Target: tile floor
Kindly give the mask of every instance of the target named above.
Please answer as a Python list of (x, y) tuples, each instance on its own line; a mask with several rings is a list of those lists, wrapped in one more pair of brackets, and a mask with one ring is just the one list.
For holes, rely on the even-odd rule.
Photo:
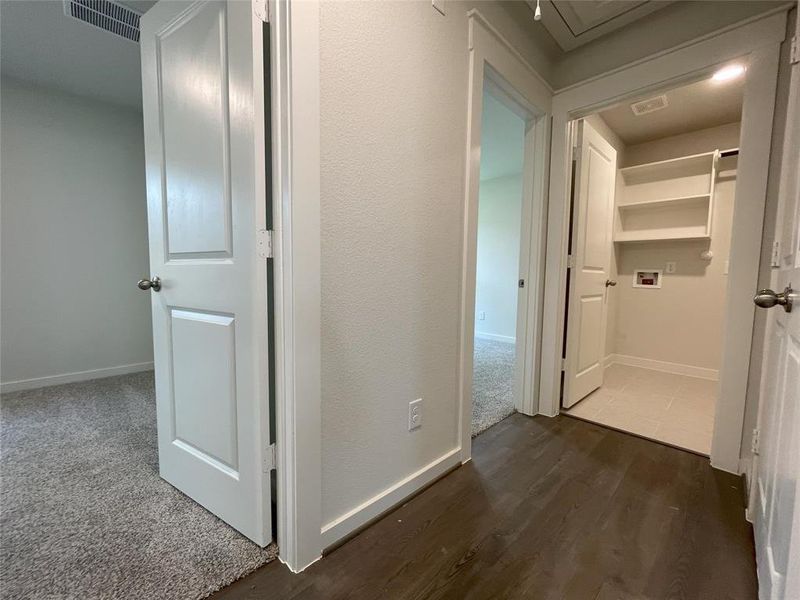
[(624, 365), (614, 364), (606, 369), (603, 386), (563, 413), (594, 422), (707, 455), (710, 453), (718, 382)]

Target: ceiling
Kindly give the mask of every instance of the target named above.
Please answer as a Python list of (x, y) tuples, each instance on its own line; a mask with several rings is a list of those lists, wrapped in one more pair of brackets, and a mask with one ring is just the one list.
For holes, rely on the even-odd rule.
[(639, 116), (634, 115), (630, 105), (634, 101), (642, 100), (661, 94), (652, 94), (626, 102), (599, 113), (606, 123), (627, 145), (631, 145), (741, 120), (743, 92), (745, 77), (725, 82), (713, 82), (711, 78), (665, 92), (668, 103), (667, 107), (657, 111)]
[[(0, 1), (0, 69), (3, 74), (39, 85), (53, 87), (71, 93), (141, 110), (141, 83), (139, 45), (135, 43), (67, 16), (60, 0), (43, 0), (39, 1)], [(142, 13), (156, 2), (129, 0), (123, 3)]]
[(522, 173), (523, 164), (525, 121), (502, 102), (484, 90), (481, 135), (480, 179), (485, 180)]
[[(540, 0), (542, 23), (564, 51), (569, 51), (633, 22), (672, 3), (675, 0)], [(531, 10), (535, 9), (536, 0), (527, 0)]]

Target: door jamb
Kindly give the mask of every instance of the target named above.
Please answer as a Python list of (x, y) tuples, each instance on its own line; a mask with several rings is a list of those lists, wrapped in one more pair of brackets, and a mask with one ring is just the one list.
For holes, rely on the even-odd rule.
[[(277, 539), (280, 550), (279, 559), (295, 572), (301, 571), (321, 557), (321, 356), (320, 181), (319, 50), (319, 4), (315, 2), (290, 2), (286, 0), (269, 0), (272, 130), (275, 377), (277, 495)], [(263, 45), (255, 49), (263, 53)]]
[[(552, 89), (497, 30), (475, 9), (468, 11), (470, 68), (469, 72), (467, 158), (463, 222), (458, 384), (459, 388), (459, 442), (462, 464), (471, 459), (472, 370), (473, 360), (475, 301), (475, 275), (477, 252), (477, 217), (480, 163), (480, 137), (484, 79), (490, 80), (512, 99), (534, 116), (532, 127), (527, 126), (525, 146), (526, 154), (523, 191), (531, 195), (528, 238), (530, 242), (526, 257), (520, 256), (520, 266), (528, 265), (524, 278), (528, 289), (525, 313), (525, 339), (517, 343), (517, 349), (524, 348), (522, 360), (518, 355), (517, 361), (522, 364), (523, 374), (514, 386), (523, 388), (516, 401), (517, 409), (526, 414), (534, 414), (538, 404), (536, 385), (540, 348), (537, 342), (540, 338), (543, 263), (546, 225), (546, 192), (547, 184), (550, 110)], [(528, 159), (533, 150), (533, 160)]]
[(720, 377), (721, 399), (717, 404), (717, 421), (711, 455), (712, 466), (738, 474), (740, 449), (751, 341), (754, 310), (750, 297), (757, 281), (764, 207), (780, 44), (784, 40), (787, 6), (780, 10), (676, 48), (557, 92), (553, 99), (553, 127), (545, 293), (542, 364), (539, 413), (556, 416), (560, 407), (561, 363), (566, 292), (567, 248), (571, 152), (570, 121), (593, 113), (603, 107), (652, 91), (669, 88), (707, 76), (720, 65), (733, 60), (749, 60), (748, 80), (745, 84), (741, 139), (728, 290), (728, 308), (725, 319), (725, 348)]

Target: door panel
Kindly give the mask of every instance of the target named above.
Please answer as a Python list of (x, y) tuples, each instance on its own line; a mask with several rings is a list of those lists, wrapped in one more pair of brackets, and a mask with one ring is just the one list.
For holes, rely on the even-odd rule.
[(584, 271), (593, 270), (605, 273), (609, 267), (611, 242), (610, 238), (613, 206), (614, 202), (614, 186), (616, 166), (616, 152), (606, 147), (600, 148), (594, 146), (599, 143), (590, 136), (584, 136), (588, 145), (585, 163), (588, 171), (586, 179), (586, 213), (585, 224), (581, 228), (584, 235), (584, 241), (582, 267)]
[(175, 421), (175, 438), (192, 446), (196, 454), (231, 475), (238, 476), (238, 465), (236, 397), (235, 371), (234, 318), (228, 315), (220, 315), (173, 309), (171, 314), (172, 362), (174, 386), (173, 396)]
[(610, 274), (612, 245), (611, 234), (613, 219), (616, 166), (616, 150), (584, 120), (579, 125), (579, 143), (576, 155), (576, 175), (574, 195), (573, 253), (575, 264), (570, 273), (569, 305), (567, 331), (567, 359), (563, 405), (568, 408), (602, 385), (607, 321), (607, 289), (605, 283)]
[(580, 342), (578, 354), (578, 362), (576, 374), (581, 375), (602, 361), (601, 332), (597, 325), (601, 322), (603, 317), (604, 301), (603, 296), (585, 296), (580, 299), (581, 306), (578, 315), (580, 322)]
[(226, 12), (223, 5), (210, 3), (199, 5), (179, 18), (156, 37), (157, 76), (161, 84), (160, 110), (163, 117), (164, 159), (166, 194), (167, 245), (170, 258), (181, 258), (185, 255), (212, 253), (228, 255), (230, 251), (230, 157), (228, 125)]
[(260, 545), (272, 539), (269, 475), (263, 466), (268, 443), (268, 390), (264, 374), (268, 367), (262, 338), (267, 333), (266, 262), (258, 257), (255, 235), (267, 209), (263, 198), (256, 198), (257, 179), (265, 174), (256, 172), (256, 147), (265, 141), (256, 131), (251, 3), (232, 0), (217, 2), (159, 2), (142, 17), (143, 112), (144, 116), (151, 274), (161, 278), (161, 291), (151, 291), (153, 317), (160, 474), (164, 479)]
[[(795, 295), (793, 311), (785, 312), (779, 305), (768, 309), (759, 404), (758, 428), (760, 433), (758, 454), (754, 458), (753, 505), (752, 509), (759, 582), (759, 597), (764, 600), (786, 600), (800, 598), (800, 461), (800, 295)], [(800, 139), (800, 64), (794, 64), (792, 69), (779, 193), (776, 238), (779, 244), (778, 263), (772, 271), (771, 289), (780, 293), (788, 286), (800, 288)], [(800, 34), (800, 22), (796, 33)]]

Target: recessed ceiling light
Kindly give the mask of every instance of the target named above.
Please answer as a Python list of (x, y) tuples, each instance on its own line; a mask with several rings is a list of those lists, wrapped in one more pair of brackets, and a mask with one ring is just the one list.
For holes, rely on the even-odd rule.
[(744, 65), (734, 64), (722, 68), (713, 74), (712, 80), (718, 82), (725, 82), (737, 78), (743, 74), (745, 70)]

